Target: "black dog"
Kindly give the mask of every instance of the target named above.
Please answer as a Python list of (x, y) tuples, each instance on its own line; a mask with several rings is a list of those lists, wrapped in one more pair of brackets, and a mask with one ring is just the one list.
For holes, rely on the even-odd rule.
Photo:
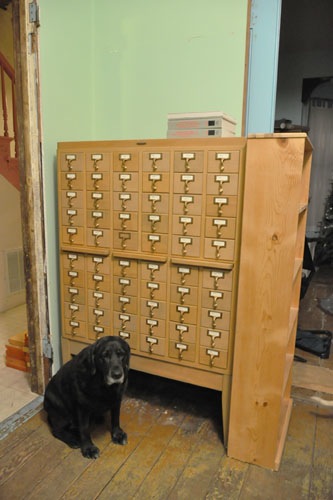
[(44, 400), (44, 408), (48, 415), (48, 420), (54, 436), (63, 441), (72, 448), (80, 448), (84, 457), (96, 459), (99, 455), (99, 449), (93, 444), (90, 434), (91, 423), (101, 417), (106, 411), (111, 410), (111, 434), (113, 443), (122, 444), (127, 444), (127, 436), (120, 426), (120, 410), (122, 398), (127, 384), (129, 367), (130, 349), (127, 343), (119, 337), (113, 336), (106, 336), (85, 348), (76, 356), (65, 364), (60, 369), (52, 378), (46, 388)]

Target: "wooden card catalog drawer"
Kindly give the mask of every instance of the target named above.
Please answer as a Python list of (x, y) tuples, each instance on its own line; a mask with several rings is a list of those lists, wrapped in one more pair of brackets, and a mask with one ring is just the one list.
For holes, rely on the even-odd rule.
[(164, 356), (167, 354), (166, 349), (166, 339), (161, 337), (146, 335), (140, 335), (140, 350), (144, 353), (148, 354), (153, 357), (154, 355), (160, 356)]
[(194, 362), (196, 357), (196, 351), (195, 344), (188, 343), (177, 341), (170, 341), (169, 346), (169, 356), (176, 359), (180, 362), (185, 361)]
[(106, 152), (95, 151), (89, 152), (86, 156), (85, 161), (86, 171), (91, 172), (91, 171), (96, 172), (105, 172), (109, 173), (113, 166), (112, 161), (112, 155)]
[(148, 171), (155, 172), (170, 172), (170, 151), (159, 151), (155, 150), (150, 152), (144, 152), (142, 155), (142, 172)]
[(113, 152), (113, 170), (115, 171), (130, 172), (139, 171), (139, 151), (132, 148), (129, 148), (121, 151), (117, 150)]
[(226, 173), (233, 172), (238, 172), (240, 169), (240, 152), (233, 150), (228, 150), (224, 151), (208, 151), (208, 166), (207, 168), (208, 172), (228, 172)]
[(59, 170), (69, 172), (79, 172), (84, 170), (85, 166), (85, 156), (83, 152), (76, 151), (75, 153), (69, 152), (64, 153), (60, 153), (58, 158), (59, 164)]
[(212, 370), (217, 369), (223, 369), (227, 367), (227, 361), (228, 359), (226, 351), (221, 350), (213, 348), (205, 347), (200, 347), (200, 364), (210, 367)]
[(105, 171), (99, 170), (97, 171), (87, 172), (86, 177), (86, 189), (89, 191), (109, 191), (110, 189), (110, 175), (109, 171)]

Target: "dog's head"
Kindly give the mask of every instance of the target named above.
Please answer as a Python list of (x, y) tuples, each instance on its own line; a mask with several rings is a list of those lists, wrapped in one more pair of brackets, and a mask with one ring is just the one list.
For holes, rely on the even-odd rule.
[(103, 378), (104, 382), (107, 386), (111, 386), (113, 384), (124, 384), (127, 380), (129, 367), (130, 349), (128, 344), (121, 337), (113, 336), (106, 336), (98, 340), (91, 348), (91, 357), (90, 362), (91, 374), (94, 375), (98, 372)]

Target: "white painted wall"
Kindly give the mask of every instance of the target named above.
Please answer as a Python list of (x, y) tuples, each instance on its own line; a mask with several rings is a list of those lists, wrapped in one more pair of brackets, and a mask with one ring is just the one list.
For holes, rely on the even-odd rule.
[(296, 51), (287, 53), (280, 54), (279, 65), (276, 104), (276, 111), (275, 118), (278, 119), (286, 118), (292, 120), (293, 124), (301, 125), (302, 115), (302, 104), (301, 100), (302, 94), (302, 86), (303, 78), (322, 77), (333, 76), (333, 59), (331, 51)]
[(6, 261), (6, 251), (22, 248), (21, 216), (20, 207), (20, 192), (10, 184), (7, 180), (0, 176), (0, 312), (7, 310), (25, 302), (25, 290), (15, 293), (9, 293), (8, 280)]

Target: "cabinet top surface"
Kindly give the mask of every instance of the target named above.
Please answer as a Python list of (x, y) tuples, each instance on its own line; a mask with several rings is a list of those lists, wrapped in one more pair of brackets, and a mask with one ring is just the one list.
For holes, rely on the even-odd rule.
[(189, 147), (193, 148), (204, 147), (212, 147), (216, 148), (223, 147), (230, 147), (237, 148), (245, 146), (246, 142), (246, 137), (227, 137), (225, 138), (215, 138), (165, 139), (143, 139), (121, 140), (89, 141), (80, 141), (58, 142), (58, 148), (65, 149), (76, 147), (87, 148), (96, 147), (105, 148), (114, 147), (112, 148), (123, 147), (133, 147), (137, 148), (140, 147), (144, 148), (159, 147), (170, 147), (174, 148), (177, 147), (182, 148)]
[(306, 149), (312, 149), (312, 145), (306, 133), (300, 132), (296, 133), (268, 133), (252, 134), (247, 137), (191, 138), (169, 139), (139, 139), (117, 140), (110, 140), (68, 141), (58, 142), (58, 149), (67, 149), (76, 148), (87, 149), (92, 147), (107, 148), (115, 148), (130, 147), (135, 148), (142, 147), (142, 149), (149, 148), (166, 148), (170, 147), (175, 148), (179, 147), (180, 149), (189, 148), (207, 147), (218, 148), (241, 148), (245, 146), (248, 139), (306, 139)]

